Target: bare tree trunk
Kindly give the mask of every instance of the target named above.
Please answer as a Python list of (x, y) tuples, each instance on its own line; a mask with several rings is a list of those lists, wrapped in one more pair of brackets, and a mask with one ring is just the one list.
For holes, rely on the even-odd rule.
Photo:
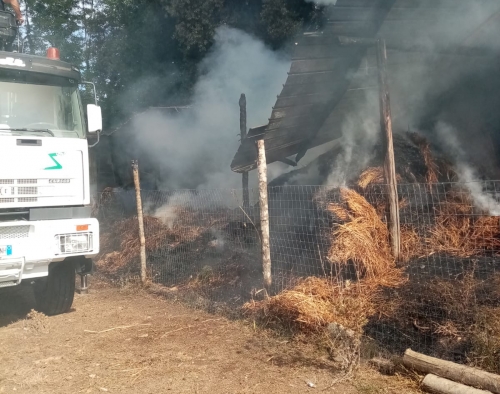
[(258, 164), (259, 192), (261, 235), (261, 245), (262, 257), (263, 271), (264, 287), (269, 295), (272, 282), (271, 269), (270, 243), (268, 202), (267, 183), (267, 166), (265, 150), (265, 144), (263, 139), (257, 141), (258, 151)]
[(387, 79), (387, 71), (386, 67), (387, 57), (385, 40), (379, 40), (377, 47), (377, 57), (379, 76), (380, 112), (382, 132), (386, 143), (386, 155), (384, 167), (385, 182), (387, 185), (387, 189), (389, 200), (389, 229), (393, 254), (396, 260), (399, 258), (400, 250), (400, 223), (397, 184), (394, 153), (392, 125), (390, 97)]
[[(240, 127), (241, 142), (242, 144), (246, 137), (247, 123), (247, 115), (246, 102), (246, 98), (245, 94), (241, 94), (239, 102), (240, 110)], [(242, 174), (242, 185), (243, 203), (243, 207), (247, 210), (250, 206), (249, 197), (249, 175), (247, 171)]]
[(132, 163), (133, 177), (135, 186), (138, 220), (139, 227), (140, 247), (140, 255), (141, 271), (140, 269), (141, 277), (141, 282), (144, 284), (147, 278), (146, 271), (146, 253), (145, 240), (144, 225), (142, 203), (141, 194), (139, 172), (138, 163), (135, 159)]

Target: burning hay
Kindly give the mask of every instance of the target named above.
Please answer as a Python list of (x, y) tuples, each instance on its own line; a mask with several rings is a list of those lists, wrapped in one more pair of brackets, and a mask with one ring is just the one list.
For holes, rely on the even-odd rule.
[(427, 139), (418, 133), (414, 132), (409, 134), (410, 139), (419, 147), (424, 160), (425, 165), (427, 169), (426, 178), (426, 182), (430, 185), (434, 184), (438, 182), (439, 167), (436, 163), (432, 154), (430, 144)]
[(487, 253), (499, 254), (500, 250), (500, 217), (488, 216), (481, 214), (475, 213), (470, 196), (462, 193), (461, 195), (450, 193), (445, 201), (441, 203), (437, 209), (435, 222), (429, 232), (430, 234), (426, 240), (427, 246), (431, 251), (439, 253), (445, 253), (453, 256), (466, 258)]
[[(210, 229), (201, 224), (194, 212), (182, 208), (176, 210), (177, 219), (170, 227), (159, 218), (150, 216), (144, 216), (144, 224), (147, 256), (154, 256), (159, 254), (174, 253), (182, 244), (203, 241), (203, 244), (192, 248), (193, 252), (201, 252), (203, 245), (208, 242), (203, 236)], [(101, 235), (101, 252), (98, 258), (98, 264), (101, 270), (108, 273), (113, 273), (119, 271), (126, 271), (130, 273), (137, 273), (139, 266), (140, 241), (137, 216), (116, 222)]]
[(341, 198), (341, 204), (330, 204), (329, 209), (342, 223), (335, 227), (331, 235), (332, 242), (328, 257), (329, 261), (342, 267), (346, 267), (351, 261), (354, 265), (357, 279), (366, 279), (374, 283), (385, 286), (394, 287), (402, 283), (401, 272), (396, 268), (389, 244), (389, 234), (386, 224), (383, 223), (374, 207), (362, 196), (350, 189), (343, 188), (340, 192)]

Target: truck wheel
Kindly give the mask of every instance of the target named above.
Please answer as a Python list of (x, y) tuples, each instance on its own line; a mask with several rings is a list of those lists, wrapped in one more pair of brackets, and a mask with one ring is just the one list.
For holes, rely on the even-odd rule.
[(75, 288), (75, 266), (69, 262), (64, 262), (57, 265), (49, 271), (49, 276), (43, 280), (35, 283), (35, 297), (37, 310), (47, 315), (58, 315), (69, 311), (73, 303)]

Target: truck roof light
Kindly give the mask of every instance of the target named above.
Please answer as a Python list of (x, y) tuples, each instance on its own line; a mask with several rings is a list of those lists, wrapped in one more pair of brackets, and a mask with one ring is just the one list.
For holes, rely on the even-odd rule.
[(47, 58), (53, 60), (60, 60), (60, 53), (59, 49), (54, 47), (50, 47), (47, 51)]
[(89, 225), (77, 225), (76, 228), (77, 232), (80, 231), (87, 231), (89, 227)]

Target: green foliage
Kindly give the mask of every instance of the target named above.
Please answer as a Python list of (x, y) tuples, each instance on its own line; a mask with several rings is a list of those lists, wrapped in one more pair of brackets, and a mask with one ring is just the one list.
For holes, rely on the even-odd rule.
[(147, 106), (177, 104), (186, 101), (196, 80), (198, 64), (210, 49), (214, 41), (214, 33), (219, 26), (226, 25), (241, 29), (262, 39), (274, 48), (280, 47), (296, 34), (304, 23), (311, 20), (315, 12), (315, 6), (304, 0), (22, 0), (21, 5), (26, 18), (23, 36), (28, 52), (43, 55), (49, 45), (59, 47), (64, 60), (81, 66), (85, 79), (94, 81), (98, 87), (100, 103), (104, 108), (106, 121), (112, 124), (117, 123), (132, 111), (139, 111)]
[(224, 6), (224, 0), (164, 0), (165, 8), (168, 14), (175, 18), (175, 34), (174, 36), (185, 55), (198, 59), (203, 56), (212, 44), (215, 30), (223, 21), (222, 11)]

